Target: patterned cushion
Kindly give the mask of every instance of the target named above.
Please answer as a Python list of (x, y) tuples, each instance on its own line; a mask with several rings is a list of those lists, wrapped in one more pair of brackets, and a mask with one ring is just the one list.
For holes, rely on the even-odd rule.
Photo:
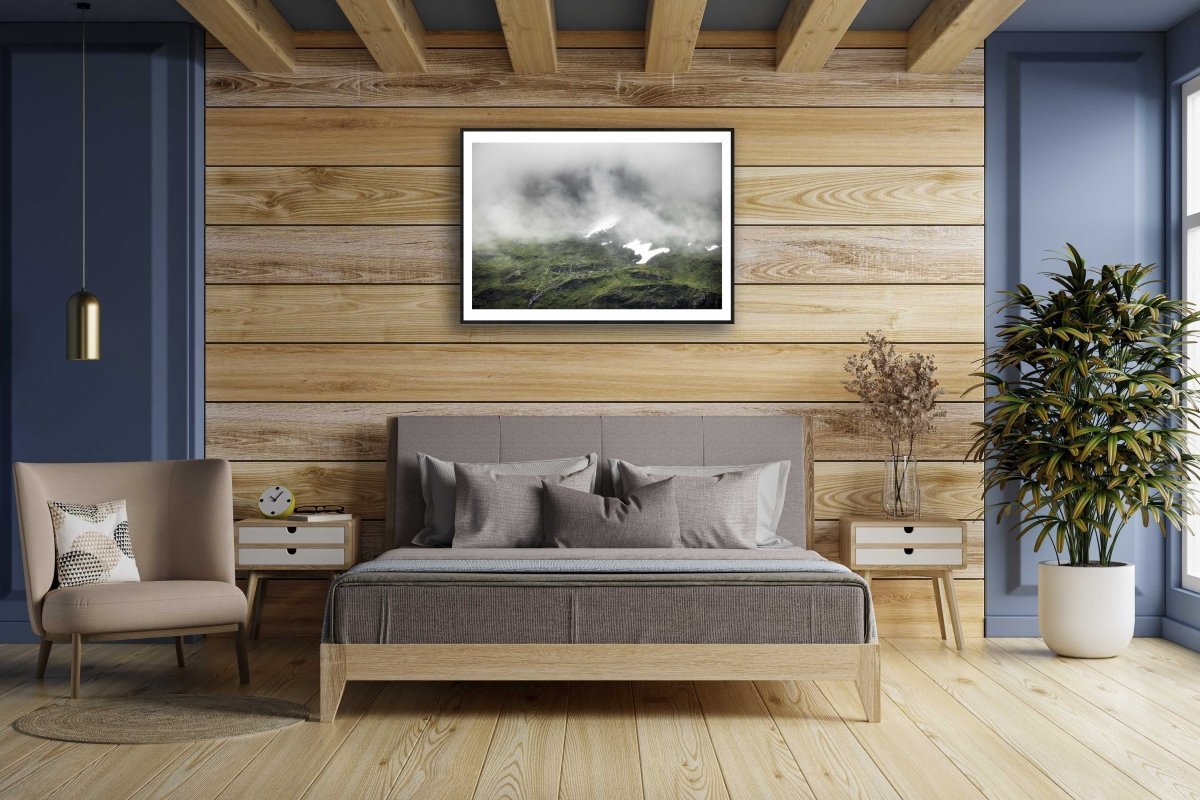
[(49, 507), (55, 534), (58, 585), (63, 588), (98, 583), (139, 581), (140, 577), (136, 564), (126, 511), (126, 504), (124, 499), (89, 505), (50, 501)]

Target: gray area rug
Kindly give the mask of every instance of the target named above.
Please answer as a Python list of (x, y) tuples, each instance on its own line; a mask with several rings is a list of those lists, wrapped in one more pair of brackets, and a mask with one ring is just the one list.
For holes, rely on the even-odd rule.
[(113, 698), (86, 698), (45, 706), (22, 717), (12, 724), (16, 730), (33, 736), (60, 741), (115, 744), (149, 744), (186, 742), (242, 736), (281, 729), (308, 720), (308, 709), (304, 706), (281, 699), (232, 694), (219, 695), (147, 694)]

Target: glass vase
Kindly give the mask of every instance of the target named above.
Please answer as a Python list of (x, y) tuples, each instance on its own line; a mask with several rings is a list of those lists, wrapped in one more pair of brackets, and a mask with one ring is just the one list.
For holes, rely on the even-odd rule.
[(896, 518), (906, 518), (920, 516), (920, 491), (916, 458), (909, 456), (893, 456), (885, 459), (882, 498), (882, 510), (885, 516)]

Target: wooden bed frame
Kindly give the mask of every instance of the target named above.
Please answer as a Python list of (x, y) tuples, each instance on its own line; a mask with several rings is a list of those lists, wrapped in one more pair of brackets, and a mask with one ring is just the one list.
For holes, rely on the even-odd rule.
[(512, 681), (564, 680), (569, 681), (637, 680), (850, 680), (855, 682), (869, 723), (881, 720), (880, 656), (878, 642), (863, 644), (321, 644), (320, 721), (333, 722), (348, 680), (442, 681), (447, 680)]
[[(321, 644), (320, 721), (332, 723), (348, 681), (380, 680), (575, 681), (638, 680), (647, 681), (854, 680), (869, 722), (881, 720), (880, 654), (878, 641), (861, 644), (370, 644)], [(415, 481), (415, 451), (435, 452), (447, 429), (470, 429), (472, 439), (487, 440), (497, 417), (413, 417), (394, 417), (389, 420), (388, 532), (396, 542), (396, 532), (421, 526), (410, 518), (407, 526), (396, 521), (397, 497)], [(732, 423), (752, 430), (764, 425), (759, 438), (774, 442), (781, 430), (804, 437), (791, 452), (800, 454), (800, 464), (794, 466), (804, 477), (798, 512), (804, 517), (806, 545), (812, 547), (813, 514), (813, 452), (810, 420), (800, 415), (782, 419), (778, 417), (743, 417)], [(544, 457), (526, 454), (507, 459), (500, 453), (481, 450), (462, 460), (491, 461)], [(757, 463), (779, 457), (765, 451), (757, 461), (719, 461), (715, 463)], [(540, 424), (553, 423), (556, 418), (539, 418)], [(557, 418), (562, 436), (562, 418)]]

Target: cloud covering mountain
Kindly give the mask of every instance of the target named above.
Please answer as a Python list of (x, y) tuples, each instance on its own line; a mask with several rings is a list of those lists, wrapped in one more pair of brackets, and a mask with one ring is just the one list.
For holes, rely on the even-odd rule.
[(720, 243), (721, 239), (721, 146), (713, 143), (659, 144), (476, 143), (472, 145), (472, 236), (474, 248), (487, 247), (499, 240), (552, 241), (584, 236), (605, 222), (616, 219), (620, 235), (660, 245), (670, 242)]

